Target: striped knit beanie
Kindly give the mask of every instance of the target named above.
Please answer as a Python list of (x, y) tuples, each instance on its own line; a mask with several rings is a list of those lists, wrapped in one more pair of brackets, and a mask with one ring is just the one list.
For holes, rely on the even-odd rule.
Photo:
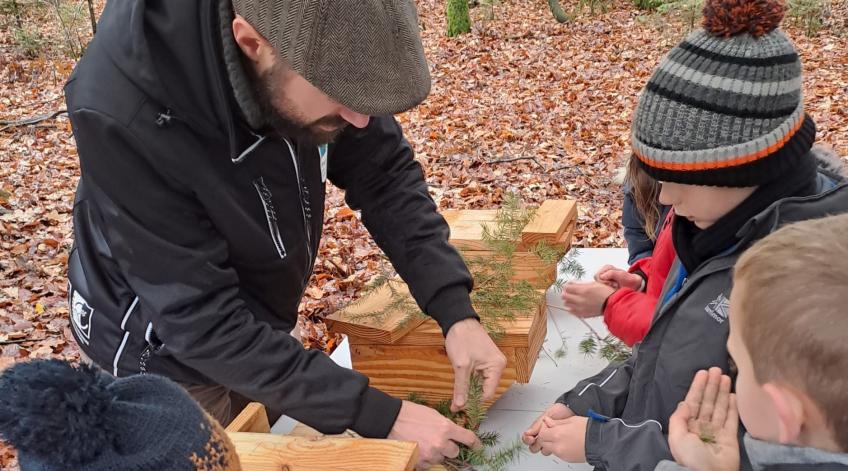
[(785, 8), (778, 0), (707, 0), (704, 10), (703, 28), (694, 32), (666, 56), (652, 75), (641, 97), (635, 113), (632, 129), (632, 151), (646, 172), (657, 180), (685, 184), (730, 187), (759, 186), (792, 172), (807, 159), (815, 138), (815, 123), (804, 111), (801, 87), (801, 63), (793, 44), (778, 27)]

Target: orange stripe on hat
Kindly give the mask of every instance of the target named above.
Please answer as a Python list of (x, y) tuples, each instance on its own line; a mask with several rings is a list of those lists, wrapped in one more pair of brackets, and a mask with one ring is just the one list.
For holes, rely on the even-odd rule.
[(759, 160), (773, 153), (785, 145), (797, 132), (801, 127), (805, 119), (806, 115), (802, 114), (799, 120), (787, 134), (778, 142), (768, 147), (747, 155), (726, 160), (721, 161), (685, 163), (665, 162), (651, 159), (643, 155), (635, 149), (633, 149), (634, 154), (642, 161), (649, 166), (666, 170), (685, 171), (710, 170), (719, 169), (743, 165)]

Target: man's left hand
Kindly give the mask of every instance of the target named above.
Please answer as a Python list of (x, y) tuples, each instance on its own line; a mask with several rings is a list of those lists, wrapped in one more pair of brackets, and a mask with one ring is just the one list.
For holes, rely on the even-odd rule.
[(544, 456), (554, 455), (566, 462), (575, 463), (581, 463), (586, 461), (585, 448), (585, 437), (588, 424), (588, 418), (576, 416), (558, 420), (544, 416), (542, 426), (536, 441), (536, 445)]
[(451, 406), (453, 412), (459, 411), (466, 405), (470, 380), (472, 373), (476, 373), (483, 379), (483, 400), (488, 401), (493, 399), (502, 374), (506, 366), (506, 359), (504, 355), (492, 340), (478, 320), (474, 319), (465, 319), (454, 324), (448, 332), (445, 341), (446, 352), (454, 368), (455, 379), (453, 399)]

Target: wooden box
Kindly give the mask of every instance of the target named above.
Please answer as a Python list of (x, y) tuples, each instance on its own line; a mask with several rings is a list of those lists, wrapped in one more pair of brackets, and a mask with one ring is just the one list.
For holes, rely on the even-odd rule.
[[(352, 364), (354, 369), (369, 377), (371, 385), (397, 398), (406, 399), (413, 392), (432, 404), (452, 398), (454, 379), (453, 368), (446, 354), (443, 335), (437, 323), (430, 319), (415, 328), (392, 344), (377, 343), (372, 340), (349, 336)], [(515, 382), (528, 383), (547, 331), (546, 310), (541, 303), (543, 295), (540, 291), (540, 306), (533, 312), (519, 316), (513, 321), (503, 324), (504, 334), (496, 338), (495, 342), (507, 358), (507, 366), (501, 378), (495, 400), (499, 397)]]
[[(570, 248), (577, 216), (577, 206), (573, 200), (546, 200), (536, 211), (533, 218), (524, 228), (521, 233), (521, 240), (517, 242), (518, 249), (513, 256), (512, 263), (514, 281), (525, 280), (536, 288), (546, 289), (556, 281), (557, 265), (541, 259), (533, 250), (539, 242), (543, 242), (565, 254)], [(447, 210), (442, 213), (451, 228), (450, 243), (461, 251), (466, 260), (472, 261), (476, 258), (493, 259), (493, 254), (483, 238), (484, 227), (489, 226), (495, 221), (498, 210)]]

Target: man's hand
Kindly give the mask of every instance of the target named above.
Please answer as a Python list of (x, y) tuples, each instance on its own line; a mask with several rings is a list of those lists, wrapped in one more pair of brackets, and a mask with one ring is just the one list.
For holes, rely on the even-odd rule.
[(554, 455), (566, 462), (575, 463), (581, 463), (586, 461), (585, 450), (585, 437), (588, 424), (588, 418), (576, 416), (558, 420), (547, 417), (543, 418), (542, 426), (537, 438), (538, 448), (544, 456)]
[(603, 283), (595, 282), (582, 283), (580, 282), (569, 282), (564, 286), (562, 298), (566, 309), (573, 314), (579, 317), (591, 317), (603, 315), (603, 305), (607, 298), (614, 293), (616, 289)]
[(643, 278), (637, 274), (631, 273), (611, 265), (605, 265), (596, 273), (594, 278), (596, 282), (602, 283), (616, 289), (623, 288), (628, 288), (637, 291), (641, 288), (643, 282)]
[(436, 464), (440, 463), (446, 458), (456, 458), (460, 451), (458, 444), (463, 444), (475, 449), (481, 446), (475, 433), (459, 426), (433, 409), (407, 401), (403, 401), (401, 409), (393, 427), (387, 438), (395, 440), (418, 442), (419, 454), (416, 469), (425, 470)]
[(538, 435), (541, 430), (545, 417), (556, 420), (566, 419), (575, 416), (572, 410), (565, 405), (560, 403), (554, 403), (540, 415), (528, 429), (522, 434), (522, 441), (529, 446), (531, 452), (536, 453), (540, 451), (540, 446), (537, 442)]
[(734, 471), (739, 469), (740, 461), (740, 454), (737, 434), (739, 421), (735, 395), (730, 393), (731, 379), (727, 376), (722, 376), (720, 368), (712, 368), (709, 372), (702, 370), (697, 373), (685, 399), (669, 419), (669, 445), (676, 462), (695, 471)]
[(465, 319), (454, 324), (449, 330), (445, 341), (446, 353), (454, 368), (455, 379), (453, 399), (451, 406), (453, 412), (459, 411), (466, 405), (471, 373), (477, 373), (483, 380), (483, 400), (488, 401), (494, 398), (495, 392), (506, 364), (506, 358), (499, 348), (494, 343), (479, 321), (475, 319)]

